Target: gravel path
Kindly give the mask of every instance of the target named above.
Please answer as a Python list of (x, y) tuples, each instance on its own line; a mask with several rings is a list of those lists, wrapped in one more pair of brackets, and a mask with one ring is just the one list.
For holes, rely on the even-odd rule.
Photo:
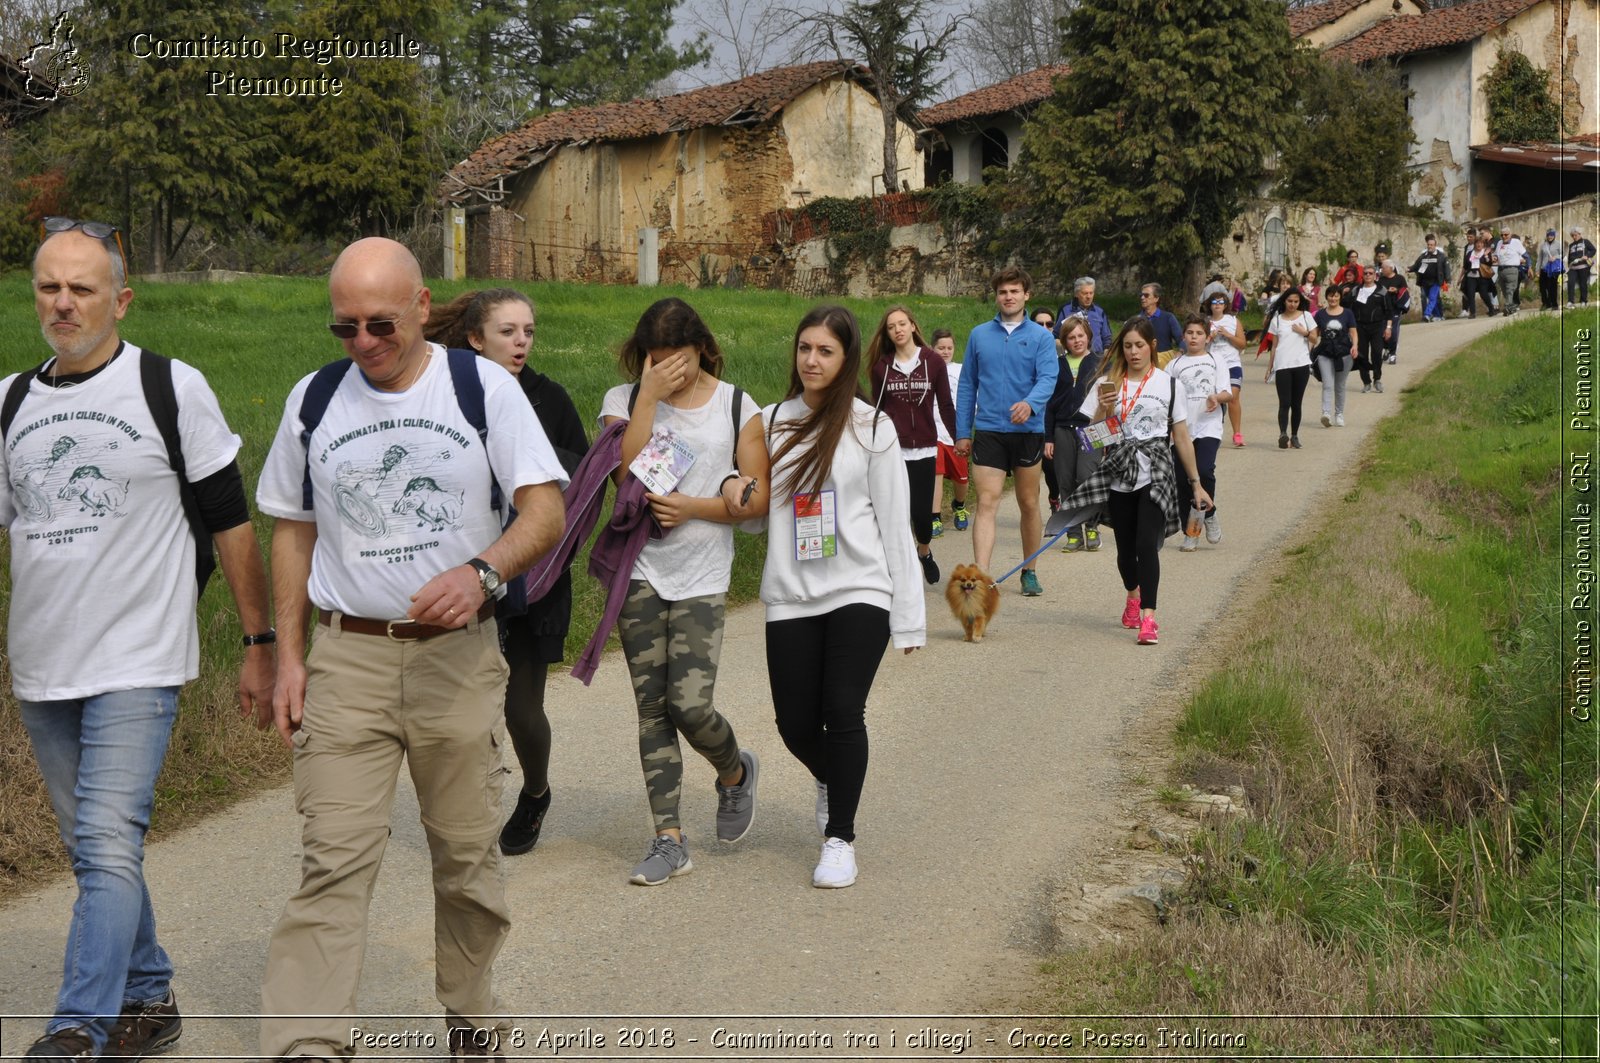
[[(608, 657), (590, 689), (561, 674), (550, 683), (555, 803), (536, 851), (504, 862), (516, 926), (496, 968), (501, 998), (523, 1025), (526, 1053), (548, 1056), (540, 1031), (574, 1039), (561, 1054), (643, 1056), (801, 1054), (805, 1048), (720, 1049), (719, 1027), (740, 1035), (828, 1031), (835, 1055), (847, 1054), (844, 1028), (875, 1033), (885, 1056), (891, 1031), (899, 1048), (978, 1031), (975, 1055), (985, 1051), (983, 1024), (953, 1019), (859, 1018), (1016, 1009), (1053, 944), (1049, 913), (1054, 886), (1090, 863), (1119, 802), (1118, 744), (1133, 721), (1179, 709), (1175, 678), (1193, 655), (1224, 659), (1231, 634), (1210, 627), (1248, 572), (1326, 502), (1330, 475), (1354, 460), (1373, 425), (1397, 409), (1405, 382), (1499, 321), (1406, 325), (1399, 366), (1386, 367), (1387, 395), (1363, 395), (1354, 373), (1345, 430), (1319, 427), (1319, 385), (1311, 382), (1301, 452), (1276, 449), (1274, 390), (1261, 382), (1264, 361), (1246, 369), (1246, 450), (1224, 445), (1218, 472), (1224, 542), (1187, 555), (1164, 550), (1160, 646), (1140, 648), (1119, 624), (1122, 597), (1110, 540), (1097, 555), (1048, 552), (1038, 564), (1045, 595), (1025, 600), (1008, 580), (999, 617), (983, 645), (965, 645), (937, 590), (929, 589), (929, 647), (910, 656), (887, 655), (868, 710), (872, 761), (858, 824), (859, 884), (844, 891), (813, 890), (808, 880), (818, 852), (811, 780), (780, 744), (770, 714), (760, 605), (729, 613), (718, 689), (719, 705), (764, 763), (754, 830), (736, 847), (714, 842), (712, 771), (690, 753), (683, 806), (695, 872), (650, 890), (625, 882), (650, 837), (630, 689), (621, 657)], [(298, 879), (298, 825), (289, 788), (275, 789), (149, 848), (147, 874), (187, 1020), (179, 1050), (207, 1059), (255, 1053), (255, 1021), (259, 990), (268, 933)], [(402, 777), (393, 835), (374, 901), (362, 996), (369, 1030), (440, 1035), (439, 1008), (432, 995), (432, 926), (427, 854), (409, 782)], [(66, 879), (0, 907), (0, 1013), (37, 1016), (51, 1010), (73, 889)], [(0, 1025), (0, 1056), (17, 1057), (42, 1027), (38, 1019), (13, 1018)], [(1014, 504), (1005, 503), (995, 561), (997, 574), (1019, 561)], [(947, 530), (934, 551), (944, 569), (969, 558), (968, 534)], [(652, 1030), (634, 1049), (617, 1043), (623, 1026)], [(362, 1049), (364, 1058), (411, 1058), (408, 1052)], [(634, 1022), (550, 1016), (639, 1016)]]

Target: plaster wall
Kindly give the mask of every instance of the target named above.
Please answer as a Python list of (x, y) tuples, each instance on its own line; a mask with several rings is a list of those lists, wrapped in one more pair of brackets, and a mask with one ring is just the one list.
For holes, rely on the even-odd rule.
[[(1264, 232), (1268, 218), (1278, 218), (1284, 223), (1289, 264), (1297, 276), (1307, 267), (1318, 265), (1321, 254), (1340, 245), (1361, 251), (1363, 261), (1371, 262), (1375, 247), (1382, 242), (1393, 248), (1393, 256), (1408, 266), (1425, 246), (1426, 226), (1413, 218), (1303, 203), (1286, 203), (1274, 200), (1255, 200), (1235, 219), (1230, 237), (1225, 237), (1221, 255), (1210, 263), (1207, 270), (1235, 278), (1248, 290), (1266, 279)], [(1441, 245), (1449, 241), (1441, 232)]]
[(1019, 159), (1024, 128), (1024, 122), (1014, 114), (1008, 114), (987, 116), (982, 119), (969, 122), (964, 121), (941, 129), (951, 148), (953, 158), (952, 179), (955, 183), (982, 184), (984, 130), (995, 129), (1003, 133), (1007, 140), (1007, 168), (1014, 167)]
[(1489, 224), (1497, 233), (1503, 224), (1522, 236), (1530, 249), (1537, 243), (1542, 243), (1544, 233), (1551, 228), (1556, 229), (1560, 241), (1565, 245), (1570, 228), (1577, 226), (1592, 243), (1600, 240), (1600, 195), (1582, 199), (1575, 199), (1493, 219)]
[[(809, 200), (825, 196), (852, 198), (882, 193), (883, 147), (883, 116), (876, 98), (858, 83), (835, 78), (809, 89), (785, 108), (779, 125), (789, 144), (794, 174), (784, 199), (762, 210), (801, 206)], [(912, 129), (903, 122), (897, 122), (897, 162), (900, 179), (914, 189), (924, 187), (924, 167)], [(795, 189), (805, 190), (810, 195), (796, 196)]]
[[(1320, 50), (1348, 39), (1362, 32), (1376, 23), (1395, 14), (1393, 0), (1370, 0), (1339, 18), (1310, 30), (1298, 39), (1304, 41)], [(1413, 4), (1403, 4), (1402, 14), (1417, 14), (1417, 9)]]
[(1412, 169), (1416, 178), (1411, 195), (1412, 202), (1419, 203), (1437, 197), (1441, 214), (1451, 219), (1464, 220), (1471, 216), (1471, 116), (1475, 90), (1470, 77), (1471, 49), (1462, 47), (1410, 56), (1400, 63), (1400, 72), (1410, 80), (1412, 125), (1417, 142), (1412, 146)]

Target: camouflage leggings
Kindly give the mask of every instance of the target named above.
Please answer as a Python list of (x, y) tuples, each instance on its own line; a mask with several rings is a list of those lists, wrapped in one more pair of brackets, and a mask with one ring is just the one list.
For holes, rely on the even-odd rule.
[(681, 827), (678, 814), (683, 769), (678, 734), (713, 765), (720, 778), (738, 772), (739, 748), (731, 725), (713, 707), (713, 693), (722, 639), (726, 595), (720, 594), (671, 602), (661, 599), (647, 581), (630, 581), (628, 596), (619, 616), (619, 634), (631, 676), (638, 710), (640, 758), (656, 831)]

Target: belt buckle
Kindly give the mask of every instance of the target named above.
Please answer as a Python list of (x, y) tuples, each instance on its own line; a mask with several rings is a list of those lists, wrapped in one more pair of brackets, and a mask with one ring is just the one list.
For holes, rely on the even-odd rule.
[(394, 629), (399, 625), (406, 625), (417, 626), (415, 621), (407, 620), (401, 621), (390, 621), (386, 623), (385, 630), (385, 636), (392, 641), (399, 642), (417, 641), (421, 636), (419, 635), (412, 635), (408, 637), (397, 636)]

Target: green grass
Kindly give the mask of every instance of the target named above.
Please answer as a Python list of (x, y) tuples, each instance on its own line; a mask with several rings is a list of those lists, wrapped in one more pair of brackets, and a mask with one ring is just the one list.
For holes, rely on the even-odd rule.
[[(205, 373), (231, 426), (244, 440), (239, 462), (252, 498), (259, 471), (283, 413), (285, 397), (297, 379), (344, 354), (325, 328), (330, 310), (325, 279), (258, 278), (223, 284), (134, 283), (135, 298), (120, 328), (123, 338), (194, 365)], [(771, 292), (524, 283), (538, 310), (532, 363), (568, 389), (592, 436), (602, 394), (620, 382), (615, 353), (649, 303), (668, 295), (682, 296), (700, 311), (725, 351), (725, 376), (764, 404), (779, 400), (787, 387), (794, 325), (817, 300)], [(247, 732), (233, 716), (234, 686), (241, 657), (239, 630), (224, 580), (213, 579), (200, 605), (202, 679), (185, 689), (180, 720), (159, 789), (156, 824), (169, 829), (284, 776), (289, 759), (274, 742)], [(0, 880), (9, 886), (60, 864), (44, 795), (13, 708), (0, 714), (0, 751), (15, 770), (0, 773)], [(48, 355), (32, 304), (29, 275), (15, 271), (0, 278), (0, 375), (30, 368)], [(945, 326), (956, 332), (959, 350), (970, 328), (994, 316), (992, 301), (966, 298), (912, 297), (905, 299), (844, 299), (870, 337), (887, 305), (905, 301), (926, 331)], [(605, 604), (598, 583), (582, 574), (574, 582), (574, 618), (566, 649), (569, 662), (589, 639)], [(758, 593), (765, 539), (737, 535), (730, 603), (750, 602)], [(478, 285), (437, 281), (429, 286), (437, 303)], [(270, 520), (257, 516), (255, 529), (264, 545), (270, 536)], [(0, 619), (9, 611), (9, 580), (0, 585)], [(1, 698), (10, 699), (9, 678), (0, 662)], [(587, 550), (573, 567), (586, 572)]]
[[(1434, 1016), (1425, 1023), (1364, 1033), (1366, 1052), (1595, 1054), (1595, 1023), (1560, 1013), (1593, 1013), (1600, 996), (1595, 840), (1596, 727), (1565, 715), (1562, 626), (1577, 617), (1562, 599), (1562, 369), (1576, 325), (1568, 314), (1568, 334), (1549, 316), (1518, 322), (1476, 342), (1407, 389), (1401, 412), (1381, 425), (1359, 469), (1359, 485), (1315, 521), (1318, 530), (1286, 553), (1271, 595), (1234, 629), (1264, 633), (1235, 647), (1229, 668), (1201, 684), (1176, 723), (1177, 776), (1245, 779), (1258, 818), (1208, 827), (1196, 838), (1187, 917), (1167, 970), (1150, 975), (1148, 948), (1099, 958), (1100, 977), (1143, 970), (1130, 1010), (1177, 1010), (1196, 994), (1189, 968), (1233, 972), (1207, 984), (1208, 1002), (1224, 1010), (1295, 1013), (1384, 1010), (1371, 1004), (1417, 994), (1407, 1013)], [(1348, 1030), (1326, 1025), (1265, 1035), (1252, 1049), (1296, 1051), (1356, 1044)], [(1308, 990), (1330, 962), (1353, 963), (1366, 979)], [(1277, 942), (1264, 954), (1239, 930), (1246, 923)], [(1081, 1006), (1069, 979), (1062, 1010)], [(1446, 1018), (1512, 1014), (1520, 1019)]]

